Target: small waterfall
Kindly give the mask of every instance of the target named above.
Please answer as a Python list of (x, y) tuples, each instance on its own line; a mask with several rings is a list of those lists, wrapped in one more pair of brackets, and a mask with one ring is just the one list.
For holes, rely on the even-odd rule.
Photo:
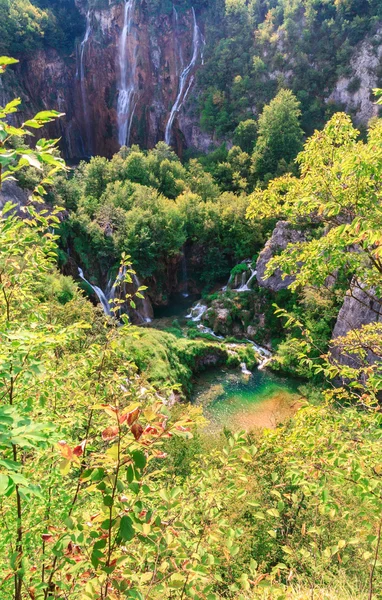
[(257, 271), (250, 267), (251, 272), (250, 276), (247, 281), (247, 272), (242, 273), (242, 281), (240, 287), (235, 291), (240, 292), (251, 291), (250, 284), (252, 280), (256, 277)]
[(264, 369), (267, 364), (272, 360), (272, 352), (265, 348), (248, 339), (245, 340), (252, 345), (255, 350), (259, 355), (261, 359), (261, 361), (258, 366), (259, 371), (260, 370)]
[(79, 266), (78, 268), (78, 272), (81, 279), (85, 282), (92, 288), (99, 300), (102, 306), (104, 312), (106, 316), (111, 316), (111, 307), (109, 302), (108, 299), (105, 294), (99, 287), (95, 286), (93, 286), (84, 276), (83, 271)]
[(197, 329), (202, 333), (208, 334), (215, 338), (219, 340), (224, 340), (224, 336), (223, 336), (216, 334), (215, 333), (211, 328), (205, 326), (200, 323), (199, 325), (198, 323)]
[(250, 370), (249, 371), (245, 362), (241, 362), (243, 363), (240, 363), (240, 367), (243, 375), (248, 376), (252, 376), (252, 372)]
[[(221, 292), (226, 292), (229, 288), (237, 292), (246, 292), (251, 291), (250, 285), (252, 281), (256, 276), (257, 272), (256, 270), (252, 268), (250, 261), (243, 261), (247, 263), (248, 269), (242, 272), (239, 280), (239, 273), (235, 277), (231, 274), (228, 281), (226, 285), (221, 288)], [(248, 270), (251, 272), (248, 278)]]
[[(137, 307), (136, 311), (143, 323), (150, 323), (152, 319), (150, 315), (151, 313), (151, 306), (149, 301), (146, 296), (142, 299), (137, 299), (136, 303)], [(141, 285), (141, 284), (135, 272), (132, 276), (133, 282), (137, 291)], [(142, 308), (138, 310), (138, 304)]]
[(89, 116), (89, 111), (87, 93), (86, 84), (85, 61), (85, 53), (87, 44), (91, 34), (91, 24), (90, 11), (88, 11), (86, 18), (86, 29), (84, 37), (80, 45), (79, 60), (79, 67), (77, 71), (77, 76), (80, 82), (81, 99), (87, 146), (89, 154), (92, 146), (91, 141), (92, 134), (91, 133), (91, 128)]
[(132, 121), (136, 106), (135, 93), (136, 88), (135, 83), (136, 68), (137, 64), (135, 47), (130, 45), (131, 38), (130, 34), (132, 29), (135, 6), (135, 0), (125, 0), (124, 11), (124, 21), (119, 43), (119, 69), (120, 73), (118, 102), (117, 106), (118, 128), (118, 141), (121, 147), (129, 144)]
[[(91, 284), (85, 277), (82, 269), (78, 266), (78, 271), (80, 278), (84, 281), (91, 287), (101, 303), (105, 315), (110, 316), (117, 316), (113, 313), (114, 301), (116, 297), (116, 290), (124, 284), (127, 270), (125, 266), (121, 266), (113, 283), (110, 278), (105, 292), (97, 286)], [(142, 323), (147, 323), (151, 322), (151, 306), (149, 301), (146, 297), (143, 299), (139, 298), (135, 299), (137, 306), (136, 312), (141, 320)], [(132, 277), (132, 281), (135, 293), (141, 285), (137, 276), (133, 273)]]
[(208, 309), (207, 305), (201, 304), (203, 303), (198, 302), (196, 305), (191, 308), (190, 312), (186, 316), (187, 319), (191, 319), (194, 322), (200, 322), (203, 316), (207, 310)]
[(176, 116), (184, 104), (194, 80), (194, 76), (192, 72), (197, 62), (200, 51), (200, 46), (203, 41), (200, 30), (197, 23), (196, 16), (194, 8), (192, 8), (193, 20), (194, 25), (193, 27), (192, 56), (190, 62), (183, 70), (180, 76), (179, 82), (178, 93), (174, 104), (172, 107), (165, 131), (165, 142), (170, 146), (173, 125)]
[[(190, 319), (194, 322), (198, 323), (197, 328), (203, 333), (207, 333), (220, 340), (225, 340), (224, 336), (218, 335), (210, 328), (202, 324), (201, 321), (208, 308), (209, 307), (206, 305), (199, 302), (193, 306), (185, 318)], [(246, 342), (251, 345), (259, 356), (260, 360), (257, 368), (260, 370), (264, 369), (268, 363), (272, 360), (273, 356), (270, 350), (257, 344), (251, 340), (245, 339)], [(243, 374), (248, 375), (252, 374), (247, 368), (247, 366), (244, 362), (240, 364)]]

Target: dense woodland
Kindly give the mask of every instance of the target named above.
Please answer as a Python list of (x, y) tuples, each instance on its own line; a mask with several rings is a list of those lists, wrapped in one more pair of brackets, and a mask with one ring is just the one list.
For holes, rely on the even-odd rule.
[[(239, 600), (375, 600), (382, 597), (382, 445), (381, 388), (382, 329), (380, 321), (382, 292), (381, 231), (382, 119), (375, 117), (359, 131), (349, 115), (324, 102), (321, 92), (346, 70), (352, 47), (377, 28), (382, 15), (378, 0), (263, 0), (197, 1), (192, 6), (207, 15), (205, 68), (198, 73), (200, 127), (230, 141), (205, 154), (188, 151), (181, 158), (164, 141), (149, 149), (123, 146), (111, 159), (97, 155), (70, 167), (65, 164), (56, 141), (39, 136), (63, 114), (47, 109), (25, 120), (18, 116), (23, 103), (15, 98), (0, 110), (1, 215), (0, 220), (0, 597), (9, 600), (235, 599)], [(217, 368), (251, 375), (265, 363), (260, 344), (266, 347), (266, 369), (295, 380), (299, 397), (291, 415), (269, 427), (238, 429), (234, 420), (212, 433), (204, 406), (194, 401), (193, 390), (202, 374)], [(46, 45), (70, 56), (73, 37), (83, 35), (83, 19), (71, 0), (0, 0), (1, 73), (13, 70), (20, 59)], [(280, 222), (297, 232), (292, 242), (276, 249), (266, 262), (264, 281), (277, 277), (278, 287), (267, 287), (254, 273)], [(163, 14), (172, 10), (172, 2), (147, 0), (145, 10)], [(195, 297), (194, 307), (175, 314), (174, 300), (181, 295)], [(148, 302), (154, 318), (166, 308), (170, 318), (136, 319)], [(294, 56), (293, 78), (282, 77), (285, 54)], [(356, 311), (368, 311), (357, 327), (338, 328), (339, 322), (351, 323)], [(97, 291), (108, 289), (108, 310), (102, 309)], [(7, 188), (27, 199), (18, 203), (7, 197)], [(179, 11), (190, 9), (188, 0), (176, 2)], [(382, 91), (368, 90), (377, 106)], [(260, 112), (247, 117), (255, 98)], [(200, 319), (192, 313), (204, 306)], [(268, 77), (278, 69), (280, 78)]]

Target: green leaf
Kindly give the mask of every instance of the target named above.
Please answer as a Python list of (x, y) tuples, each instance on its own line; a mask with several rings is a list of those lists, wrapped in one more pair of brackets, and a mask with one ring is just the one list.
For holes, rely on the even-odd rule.
[(142, 469), (146, 466), (147, 460), (145, 455), (142, 451), (138, 450), (137, 450), (132, 453), (132, 457), (135, 465), (137, 468)]
[(5, 56), (1, 56), (0, 59), (0, 65), (8, 65), (15, 64), (19, 62), (18, 60), (11, 57)]
[(121, 518), (120, 527), (120, 532), (121, 538), (125, 541), (129, 541), (134, 538), (135, 532), (132, 521), (129, 516), (126, 515)]

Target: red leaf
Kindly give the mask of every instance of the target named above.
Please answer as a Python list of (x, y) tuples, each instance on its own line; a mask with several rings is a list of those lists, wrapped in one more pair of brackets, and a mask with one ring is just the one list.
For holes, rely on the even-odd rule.
[(126, 416), (127, 422), (129, 426), (133, 425), (138, 418), (140, 413), (140, 409), (138, 408), (137, 408), (132, 411), (128, 413), (127, 414)]
[(144, 431), (144, 434), (158, 434), (158, 430), (156, 428), (149, 425), (147, 425)]
[(78, 457), (82, 456), (86, 444), (86, 440), (83, 441), (73, 449), (73, 454)]
[(103, 440), (110, 440), (118, 436), (119, 432), (119, 427), (117, 426), (109, 426), (102, 432), (102, 436)]
[(131, 432), (132, 432), (136, 440), (138, 440), (141, 436), (143, 432), (143, 428), (141, 424), (139, 423), (134, 423), (131, 428)]
[(51, 534), (47, 533), (43, 534), (42, 533), (42, 537), (41, 535), (43, 541), (46, 542), (52, 542), (53, 540), (53, 536)]

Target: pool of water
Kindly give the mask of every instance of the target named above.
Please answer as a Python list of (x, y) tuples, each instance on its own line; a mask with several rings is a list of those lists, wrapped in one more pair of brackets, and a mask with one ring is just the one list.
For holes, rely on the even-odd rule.
[(302, 403), (303, 399), (298, 390), (299, 382), (295, 380), (279, 376), (267, 370), (255, 370), (251, 376), (223, 369), (223, 370), (206, 371), (199, 376), (194, 388), (193, 402), (203, 406), (204, 413), (209, 422), (207, 429), (214, 432), (220, 431), (223, 427), (227, 427), (234, 431), (243, 430), (247, 431), (266, 428), (273, 428), (293, 415)]

